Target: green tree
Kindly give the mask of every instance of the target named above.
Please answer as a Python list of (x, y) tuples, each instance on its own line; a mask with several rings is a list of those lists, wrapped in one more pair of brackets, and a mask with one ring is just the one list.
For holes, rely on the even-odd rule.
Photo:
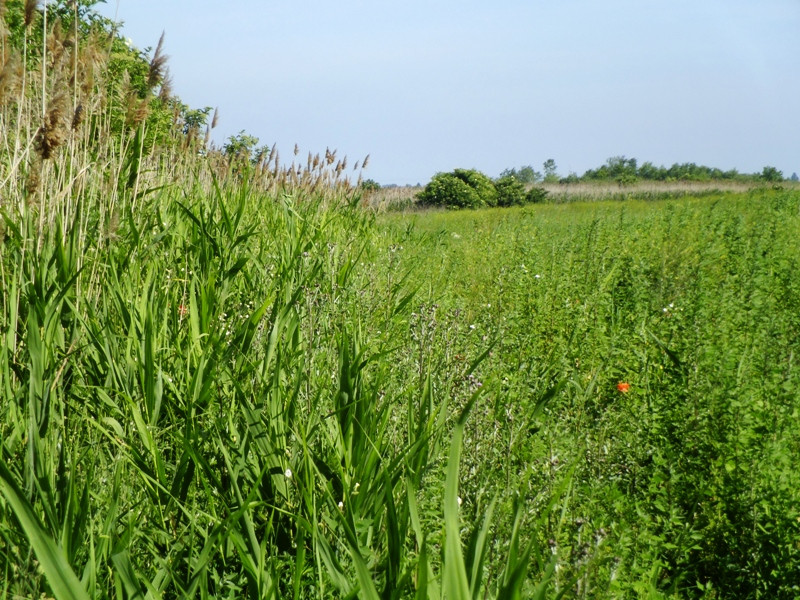
[(779, 182), (783, 181), (783, 175), (781, 171), (774, 167), (770, 166), (765, 166), (762, 171), (759, 177), (762, 180), (768, 182)]
[(508, 176), (512, 176), (524, 184), (531, 184), (536, 183), (542, 180), (542, 174), (534, 170), (532, 166), (528, 165), (519, 168), (518, 170), (514, 168), (504, 170), (500, 175), (501, 179)]
[(250, 161), (258, 143), (259, 139), (246, 133), (243, 129), (237, 135), (229, 137), (227, 142), (223, 145), (223, 153), (230, 159)]
[(376, 181), (372, 179), (366, 179), (361, 182), (359, 186), (363, 191), (377, 191), (381, 189), (381, 185)]
[(546, 160), (543, 164), (544, 177), (544, 181), (550, 183), (557, 182), (558, 180), (557, 166), (554, 159), (551, 158)]

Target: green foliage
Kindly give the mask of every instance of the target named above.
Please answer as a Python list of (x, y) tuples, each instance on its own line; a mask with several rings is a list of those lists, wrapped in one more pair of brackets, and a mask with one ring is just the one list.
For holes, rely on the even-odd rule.
[(548, 194), (547, 190), (540, 187), (533, 187), (528, 190), (526, 198), (527, 203), (535, 204), (543, 202)]
[(765, 166), (761, 172), (760, 177), (763, 181), (770, 182), (780, 182), (784, 180), (782, 172), (774, 167), (769, 166)]
[(553, 183), (558, 181), (557, 164), (556, 166), (555, 160), (551, 158), (546, 160), (543, 164), (544, 178), (545, 183)]
[(259, 140), (258, 138), (248, 134), (243, 130), (237, 134), (230, 136), (222, 148), (225, 155), (231, 158), (247, 161), (251, 159)]
[(522, 205), (526, 203), (527, 199), (527, 194), (525, 186), (522, 182), (518, 180), (512, 175), (501, 177), (501, 178), (494, 182), (497, 193), (497, 205), (502, 207), (509, 206)]
[[(462, 497), (474, 498), (493, 481), (498, 488), (515, 481), (529, 490), (556, 487), (555, 477), (575, 468), (563, 519), (540, 527), (528, 522), (526, 537), (548, 541), (557, 558), (558, 587), (576, 597), (793, 598), (797, 583), (800, 477), (790, 465), (800, 439), (793, 425), (800, 371), (791, 359), (800, 329), (800, 288), (791, 274), (797, 265), (793, 241), (800, 233), (798, 192), (759, 191), (748, 194), (725, 194), (655, 203), (637, 202), (534, 206), (477, 214), (437, 213), (409, 217), (419, 229), (447, 234), (437, 238), (443, 247), (427, 262), (430, 282), (445, 281), (452, 301), (464, 305), (477, 334), (499, 340), (482, 372), (499, 386), (492, 402), (476, 406), (465, 432), (464, 471), (474, 474), (459, 484)], [(536, 564), (535, 572), (546, 573), (546, 565)], [(527, 498), (534, 508), (543, 500)]]
[(584, 181), (615, 181), (623, 185), (634, 183), (638, 180), (671, 182), (678, 181), (706, 182), (711, 181), (751, 181), (763, 179), (763, 174), (753, 175), (744, 175), (735, 170), (723, 171), (719, 169), (690, 163), (676, 163), (668, 167), (656, 166), (651, 162), (645, 162), (637, 167), (637, 159), (623, 156), (616, 156), (608, 158), (605, 164), (598, 168), (587, 170), (580, 179)]
[(381, 186), (378, 182), (371, 179), (366, 179), (361, 182), (359, 187), (363, 190), (369, 192), (381, 190)]
[(514, 168), (504, 170), (500, 175), (500, 179), (510, 176), (512, 176), (524, 184), (531, 184), (536, 183), (542, 180), (542, 174), (534, 170), (532, 166), (523, 166), (518, 169)]
[(425, 205), (449, 208), (477, 208), (497, 205), (497, 192), (491, 179), (479, 171), (464, 169), (457, 169), (449, 173), (437, 173), (418, 196), (421, 203)]

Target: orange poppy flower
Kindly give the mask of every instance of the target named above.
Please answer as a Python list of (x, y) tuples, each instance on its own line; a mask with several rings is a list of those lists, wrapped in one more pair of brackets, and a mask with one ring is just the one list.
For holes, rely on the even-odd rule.
[(630, 384), (626, 382), (619, 382), (617, 385), (617, 390), (622, 393), (628, 393), (630, 390)]

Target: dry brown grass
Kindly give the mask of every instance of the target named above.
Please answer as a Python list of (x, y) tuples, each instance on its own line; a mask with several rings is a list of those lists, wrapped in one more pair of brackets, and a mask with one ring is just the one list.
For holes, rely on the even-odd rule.
[[(650, 199), (654, 200), (672, 197), (707, 194), (717, 192), (745, 192), (768, 185), (762, 182), (730, 181), (710, 181), (706, 182), (686, 181), (663, 182), (657, 181), (644, 181), (629, 185), (620, 185), (614, 182), (592, 182), (536, 184), (548, 191), (547, 202), (563, 202), (617, 200), (631, 198)], [(378, 190), (362, 192), (362, 205), (379, 212), (401, 210), (418, 210), (416, 196), (424, 188), (419, 186), (395, 186), (382, 188)], [(777, 185), (787, 189), (800, 189), (800, 182), (785, 181)]]

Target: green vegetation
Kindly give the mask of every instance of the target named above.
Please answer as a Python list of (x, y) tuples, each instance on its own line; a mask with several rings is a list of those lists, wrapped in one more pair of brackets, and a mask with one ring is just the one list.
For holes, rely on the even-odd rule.
[[(0, 290), (0, 598), (601, 598), (605, 597), (790, 598), (798, 596), (800, 555), (799, 399), (800, 290), (795, 242), (800, 235), (800, 192), (770, 189), (657, 202), (547, 204), (378, 216), (360, 206), (373, 183), (352, 186), (345, 176), (348, 161), (330, 150), (284, 167), (276, 152), (242, 131), (219, 150), (208, 143), (210, 108), (190, 109), (169, 93), (162, 43), (151, 56), (128, 45), (89, 10), (93, 2), (48, 2), (46, 16), (34, 2), (5, 2), (0, 89)], [(442, 190), (457, 189), (455, 205), (518, 205), (521, 182), (509, 177), (495, 182), (470, 170), (440, 178)]]
[(639, 181), (652, 182), (758, 182), (775, 183), (784, 181), (783, 173), (774, 167), (766, 166), (760, 173), (750, 174), (743, 174), (734, 169), (726, 171), (693, 163), (675, 163), (669, 167), (657, 166), (650, 162), (638, 163), (637, 159), (623, 156), (615, 156), (607, 159), (605, 164), (595, 169), (589, 169), (581, 177), (574, 173), (559, 178), (555, 161), (549, 158), (543, 165), (544, 176), (529, 166), (507, 169), (500, 174), (500, 178), (511, 175), (524, 183), (531, 184), (543, 181), (547, 183), (615, 182), (621, 185), (630, 185)]
[(449, 208), (477, 208), (497, 205), (498, 199), (497, 191), (491, 179), (481, 172), (470, 169), (457, 169), (449, 173), (437, 173), (418, 196), (420, 203), (425, 206), (435, 206)]
[(494, 181), (477, 170), (457, 169), (452, 172), (436, 174), (423, 190), (415, 195), (419, 205), (425, 207), (438, 207), (455, 209), (470, 208), (470, 209), (499, 206), (506, 207), (541, 202), (548, 193), (539, 187), (528, 188), (512, 174), (507, 174)]

